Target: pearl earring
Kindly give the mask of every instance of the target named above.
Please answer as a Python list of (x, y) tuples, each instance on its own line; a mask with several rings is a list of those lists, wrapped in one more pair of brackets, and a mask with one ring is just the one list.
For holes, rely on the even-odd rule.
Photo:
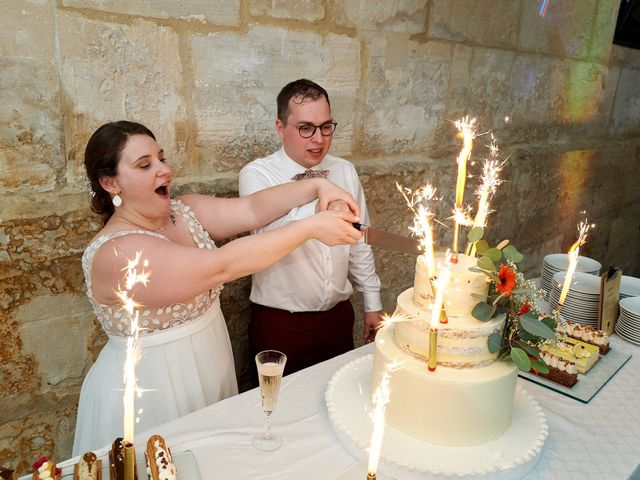
[(122, 198), (118, 195), (120, 194), (116, 194), (112, 199), (112, 202), (115, 207), (120, 207), (122, 204)]

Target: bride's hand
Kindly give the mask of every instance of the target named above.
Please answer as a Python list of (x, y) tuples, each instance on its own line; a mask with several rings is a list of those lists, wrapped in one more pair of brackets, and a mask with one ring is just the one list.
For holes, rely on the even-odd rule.
[(319, 212), (327, 210), (330, 203), (336, 201), (340, 200), (345, 202), (355, 217), (359, 217), (360, 213), (358, 205), (351, 195), (328, 180), (320, 179), (317, 193), (318, 201), (316, 211)]
[(361, 236), (361, 232), (351, 225), (359, 219), (351, 213), (326, 210), (304, 220), (309, 222), (310, 233), (311, 237), (316, 239), (329, 246), (357, 243)]

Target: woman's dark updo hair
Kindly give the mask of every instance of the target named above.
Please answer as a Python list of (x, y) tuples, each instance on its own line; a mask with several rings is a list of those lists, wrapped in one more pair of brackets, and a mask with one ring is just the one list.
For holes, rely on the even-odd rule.
[(155, 140), (154, 134), (146, 127), (138, 123), (126, 121), (118, 121), (104, 124), (95, 131), (88, 142), (85, 151), (84, 160), (86, 172), (91, 185), (91, 189), (94, 194), (91, 201), (91, 210), (101, 215), (105, 224), (115, 211), (110, 194), (102, 188), (99, 179), (104, 176), (111, 177), (116, 176), (121, 153), (130, 137), (134, 135), (147, 135)]

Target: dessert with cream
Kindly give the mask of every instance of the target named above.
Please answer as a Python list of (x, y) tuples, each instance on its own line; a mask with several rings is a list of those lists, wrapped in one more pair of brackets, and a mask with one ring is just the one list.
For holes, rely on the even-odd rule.
[(542, 346), (541, 353), (549, 353), (557, 357), (573, 363), (576, 368), (578, 373), (585, 374), (599, 361), (599, 348), (600, 347), (568, 337), (565, 342), (557, 342)]
[(102, 461), (92, 452), (85, 452), (80, 458), (78, 462), (74, 467), (74, 480), (101, 480), (102, 476)]
[(598, 347), (600, 355), (605, 355), (610, 349), (609, 335), (602, 330), (595, 329), (591, 326), (587, 326), (566, 321), (566, 335), (572, 338), (594, 345)]
[(572, 361), (555, 354), (548, 351), (541, 351), (540, 355), (547, 365), (549, 370), (549, 371), (546, 375), (538, 372), (535, 373), (554, 382), (565, 386), (570, 387), (577, 383), (578, 377), (578, 371), (575, 363)]
[(147, 468), (147, 475), (149, 480), (176, 480), (176, 468), (173, 462), (171, 452), (167, 446), (164, 438), (159, 435), (152, 435), (147, 442), (147, 448), (145, 453), (145, 457)]
[(59, 480), (61, 477), (61, 469), (56, 467), (55, 461), (50, 460), (43, 456), (38, 459), (32, 466), (33, 471), (32, 476), (32, 480)]

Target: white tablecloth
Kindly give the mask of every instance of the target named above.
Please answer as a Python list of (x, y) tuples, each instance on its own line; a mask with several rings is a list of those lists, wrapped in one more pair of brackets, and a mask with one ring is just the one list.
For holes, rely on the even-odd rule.
[[(335, 438), (328, 420), (324, 399), (324, 394), (328, 381), (341, 366), (358, 357), (373, 352), (370, 344), (285, 378), (273, 422), (273, 430), (284, 435), (284, 446), (277, 451), (268, 453), (257, 451), (251, 444), (251, 436), (263, 427), (263, 415), (257, 389), (246, 392), (164, 425), (151, 432), (142, 432), (136, 436), (136, 450), (142, 453), (144, 443), (151, 433), (163, 434), (174, 453), (189, 450), (193, 452), (204, 480), (217, 479), (327, 480), (336, 478), (353, 468), (358, 461), (348, 453)], [(615, 336), (611, 339), (613, 347), (630, 353), (634, 356), (587, 405), (519, 377), (518, 383), (534, 396), (543, 408), (549, 424), (549, 435), (539, 464), (526, 478), (531, 480), (614, 479), (640, 478), (640, 348)]]

